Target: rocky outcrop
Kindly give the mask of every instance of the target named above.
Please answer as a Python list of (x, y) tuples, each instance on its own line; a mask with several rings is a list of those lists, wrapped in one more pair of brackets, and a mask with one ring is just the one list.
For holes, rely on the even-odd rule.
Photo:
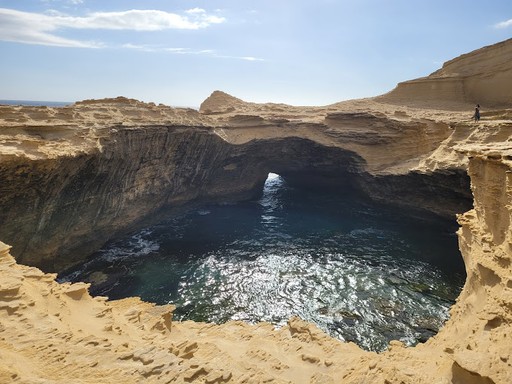
[(510, 92), (512, 85), (512, 38), (500, 43), (485, 47), (458, 57), (445, 63), (441, 69), (426, 77), (399, 83), (396, 89), (378, 99), (385, 101), (397, 102), (405, 104), (420, 102), (424, 105), (434, 106), (441, 109), (444, 104), (457, 105), (464, 108), (466, 103), (480, 104), (486, 107), (505, 107), (511, 105)]
[(251, 325), (241, 322), (231, 322), (221, 325), (172, 321), (173, 306), (155, 306), (133, 298), (110, 302), (100, 297), (92, 298), (88, 292), (88, 284), (56, 284), (54, 275), (42, 273), (36, 268), (19, 265), (9, 254), (9, 247), (0, 242), (0, 382), (58, 382), (109, 383), (117, 381), (125, 383), (253, 383), (272, 382), (300, 384), (305, 383), (442, 383), (509, 384), (512, 379), (512, 360), (510, 354), (510, 335), (512, 331), (512, 204), (512, 146), (500, 150), (470, 147), (463, 150), (472, 157), (469, 166), (475, 208), (460, 216), (459, 240), (467, 271), (467, 281), (459, 298), (451, 310), (451, 318), (436, 336), (415, 347), (407, 348), (398, 341), (391, 342), (388, 351), (378, 354), (361, 350), (355, 345), (330, 338), (312, 325), (295, 318), (290, 320), (287, 326), (277, 329), (266, 323)]
[(199, 111), (204, 114), (208, 115), (213, 114), (219, 114), (231, 112), (235, 111), (238, 107), (247, 103), (242, 100), (232, 96), (224, 92), (220, 91), (214, 91), (212, 95), (203, 102), (200, 106)]
[[(267, 104), (259, 105), (236, 100), (230, 106), (230, 112), (219, 112), (212, 117), (188, 109), (174, 109), (123, 98), (98, 101), (89, 100), (64, 108), (30, 107), (0, 107), (1, 130), (0, 141), (0, 232), (2, 239), (14, 246), (14, 254), (20, 262), (55, 272), (84, 259), (110, 239), (162, 219), (191, 205), (209, 202), (249, 199), (259, 195), (268, 172), (276, 172), (292, 183), (340, 188), (356, 188), (383, 202), (400, 204), (407, 208), (423, 209), (451, 217), (469, 208), (471, 200), (464, 164), (447, 164), (440, 171), (418, 166), (454, 134), (449, 122), (437, 121), (430, 116), (419, 116), (413, 111), (383, 111), (380, 103), (304, 109)], [(215, 91), (204, 105), (221, 105), (227, 95)], [(453, 152), (452, 145), (445, 144), (445, 152)]]
[[(456, 343), (447, 350), (453, 357), (453, 377), (461, 382), (492, 383), (505, 383), (512, 380), (512, 362), (510, 354), (510, 339), (512, 308), (512, 204), (512, 147), (509, 143), (508, 148), (497, 149), (493, 147), (467, 150), (472, 157), (469, 168), (475, 200), (475, 208), (460, 216), (459, 245), (466, 265), (467, 279), (457, 303), (451, 310), (451, 319), (439, 337), (438, 342), (445, 342), (452, 338)], [(464, 326), (468, 321), (468, 317), (472, 319), (468, 326)]]
[[(56, 284), (54, 275), (17, 263), (4, 243), (0, 243), (0, 382), (100, 382), (309, 383), (502, 383), (512, 382), (510, 339), (512, 319), (512, 136), (511, 111), (504, 108), (483, 111), (480, 124), (469, 122), (473, 102), (509, 106), (511, 40), (457, 58), (429, 77), (399, 85), (396, 90), (380, 98), (350, 101), (323, 107), (293, 107), (284, 105), (248, 103), (216, 91), (201, 105), (201, 111), (179, 109), (123, 98), (84, 101), (65, 108), (0, 106), (0, 238), (12, 244), (17, 261), (56, 270), (80, 260), (111, 237), (149, 223), (193, 204), (222, 199), (246, 199), (258, 194), (269, 170), (295, 183), (358, 189), (376, 199), (449, 216), (469, 209), (470, 193), (474, 196), (474, 208), (459, 216), (459, 242), (468, 278), (444, 328), (425, 343), (410, 349), (394, 340), (387, 351), (379, 355), (333, 339), (299, 319), (291, 319), (288, 325), (276, 331), (270, 324), (249, 325), (238, 321), (220, 325), (172, 321), (172, 307), (158, 307), (133, 298), (112, 302), (90, 296), (87, 284)], [(466, 171), (472, 179), (470, 192)]]

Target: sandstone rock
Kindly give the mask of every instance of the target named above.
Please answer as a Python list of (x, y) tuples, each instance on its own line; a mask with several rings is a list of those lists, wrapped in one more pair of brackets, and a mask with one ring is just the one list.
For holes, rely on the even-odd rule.
[(428, 105), (440, 108), (447, 104), (458, 104), (458, 108), (464, 108), (466, 103), (481, 104), (490, 107), (510, 107), (510, 89), (512, 85), (512, 68), (510, 64), (512, 57), (512, 38), (500, 43), (485, 47), (458, 57), (445, 63), (442, 68), (427, 77), (400, 83), (394, 90), (383, 96), (379, 100), (405, 104), (417, 104)]
[[(19, 261), (57, 269), (80, 260), (110, 237), (173, 213), (192, 202), (249, 198), (257, 193), (270, 170), (279, 173), (294, 183), (313, 182), (338, 187), (346, 182), (377, 199), (392, 199), (445, 215), (459, 213), (459, 243), (468, 273), (466, 282), (445, 326), (425, 343), (409, 349), (394, 341), (389, 350), (379, 355), (330, 338), (314, 326), (295, 318), (279, 330), (266, 323), (251, 325), (235, 321), (220, 325), (172, 321), (172, 306), (159, 307), (136, 298), (113, 301), (89, 295), (88, 284), (57, 284), (54, 276), (16, 262), (6, 244), (0, 242), (0, 382), (159, 383), (163, 382), (232, 383), (486, 383), (507, 384), (512, 382), (511, 336), (512, 324), (512, 131), (508, 94), (511, 76), (511, 40), (457, 58), (429, 77), (399, 85), (396, 90), (380, 98), (351, 101), (324, 107), (293, 107), (281, 105), (248, 103), (217, 91), (196, 111), (164, 107), (124, 98), (85, 101), (66, 108), (0, 107), (0, 235), (16, 246), (13, 250)], [(469, 123), (467, 114), (474, 99), (501, 107), (484, 113), (479, 124)], [(459, 202), (472, 196), (473, 208)], [(435, 97), (442, 102), (443, 109), (436, 109)], [(471, 192), (467, 184), (466, 171), (471, 179)]]

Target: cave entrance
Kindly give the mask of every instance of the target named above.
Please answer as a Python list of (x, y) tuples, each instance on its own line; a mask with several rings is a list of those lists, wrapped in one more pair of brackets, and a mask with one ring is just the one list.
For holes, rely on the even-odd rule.
[(284, 180), (279, 174), (271, 172), (269, 172), (265, 181), (264, 188), (264, 190), (272, 186), (273, 185), (281, 185), (284, 181)]
[(277, 173), (269, 172), (263, 186), (262, 195), (260, 201), (264, 201), (272, 199), (274, 195), (284, 188), (286, 188), (287, 183), (285, 179)]
[[(445, 222), (420, 221), (408, 218), (395, 210), (386, 211), (358, 195), (341, 195), (336, 190), (307, 188), (308, 183), (292, 183), (274, 172), (267, 176), (260, 199), (232, 204), (215, 204), (201, 207), (111, 244), (93, 256), (93, 260), (75, 269), (65, 279), (92, 282), (92, 293), (113, 298), (140, 296), (145, 300), (162, 304), (173, 303), (178, 307), (174, 315), (176, 319), (215, 322), (242, 320), (251, 322), (266, 321), (282, 326), (291, 316), (298, 316), (317, 325), (332, 336), (347, 341), (353, 341), (365, 349), (377, 351), (385, 349), (390, 340), (398, 339), (409, 345), (424, 341), (437, 332), (448, 315), (448, 309), (459, 293), (464, 280), (463, 267), (454, 233), (447, 231)], [(446, 259), (460, 259), (460, 270), (445, 263)]]

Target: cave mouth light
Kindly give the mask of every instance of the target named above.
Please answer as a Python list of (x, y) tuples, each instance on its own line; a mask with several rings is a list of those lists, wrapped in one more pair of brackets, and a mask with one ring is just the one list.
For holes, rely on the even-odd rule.
[(266, 180), (266, 183), (274, 180), (278, 178), (282, 178), (281, 177), (279, 174), (271, 172), (269, 172)]

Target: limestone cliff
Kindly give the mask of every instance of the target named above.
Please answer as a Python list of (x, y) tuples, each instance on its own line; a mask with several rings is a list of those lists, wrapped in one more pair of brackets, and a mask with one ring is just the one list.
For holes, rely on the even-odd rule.
[(468, 277), (461, 295), (451, 310), (451, 318), (440, 333), (426, 343), (408, 349), (398, 342), (391, 342), (389, 350), (380, 354), (364, 351), (351, 343), (343, 343), (329, 337), (313, 326), (298, 319), (291, 319), (286, 327), (277, 330), (268, 324), (249, 325), (242, 322), (231, 322), (221, 325), (186, 322), (172, 322), (172, 306), (157, 307), (134, 298), (110, 302), (100, 297), (92, 298), (87, 291), (88, 284), (56, 284), (54, 275), (41, 273), (37, 268), (18, 265), (8, 252), (10, 248), (0, 242), (0, 382), (41, 383), (79, 382), (84, 383), (191, 383), (348, 383), (423, 383), (506, 384), (512, 381), (512, 359), (509, 339), (512, 331), (512, 227), (512, 145), (504, 151), (474, 154), (469, 167), (476, 208), (460, 216), (459, 240), (466, 265)]
[[(441, 164), (441, 156), (432, 157), (436, 151), (443, 155), (456, 153), (452, 148), (465, 140), (459, 132), (477, 132), (477, 127), (453, 122), (458, 116), (447, 112), (440, 117), (430, 112), (368, 101), (356, 101), (325, 107), (301, 108), (272, 104), (254, 104), (235, 99), (228, 111), (209, 115), (190, 110), (176, 109), (120, 98), (85, 102), (62, 108), (30, 107), (0, 107), (0, 234), (2, 239), (14, 246), (14, 254), (20, 262), (55, 271), (81, 260), (113, 237), (155, 222), (188, 205), (212, 201), (249, 199), (260, 193), (268, 172), (278, 173), (292, 183), (314, 184), (340, 188), (356, 188), (375, 199), (453, 217), (469, 208), (471, 199), (463, 156), (457, 155)], [(216, 92), (205, 102), (206, 106), (219, 105), (226, 100), (225, 94)], [(490, 120), (484, 124), (495, 131), (502, 131), (504, 126)]]
[(447, 104), (461, 108), (465, 108), (466, 103), (480, 104), (488, 107), (509, 107), (512, 102), (510, 95), (510, 89), (512, 85), (512, 38), (500, 43), (485, 47), (467, 54), (462, 55), (445, 63), (441, 69), (426, 77), (400, 83), (393, 91), (379, 98), (383, 101), (399, 102), (403, 104), (415, 103), (419, 102), (426, 106), (441, 108)]
[[(286, 383), (511, 383), (512, 375), (510, 340), (512, 317), (512, 116), (507, 91), (489, 92), (498, 83), (506, 88), (511, 82), (511, 40), (457, 58), (429, 77), (399, 85), (395, 91), (375, 99), (354, 100), (323, 107), (295, 107), (283, 105), (249, 103), (217, 91), (202, 104), (201, 110), (179, 109), (123, 98), (84, 101), (65, 108), (0, 106), (0, 239), (14, 246), (15, 261), (6, 245), (0, 243), (0, 382), (41, 383), (181, 382)], [(460, 214), (459, 244), (467, 269), (467, 281), (445, 327), (426, 343), (410, 349), (392, 341), (389, 351), (378, 355), (332, 339), (311, 325), (292, 318), (288, 326), (276, 331), (269, 324), (250, 325), (238, 322), (221, 325), (171, 322), (172, 307), (157, 307), (134, 298), (112, 302), (89, 296), (86, 284), (58, 285), (54, 275), (44, 274), (34, 266), (54, 271), (81, 260), (109, 239), (193, 205), (210, 201), (247, 199), (258, 194), (269, 171), (276, 172), (292, 183), (310, 183), (337, 188), (355, 188), (375, 199), (445, 215)], [(474, 123), (470, 120), (475, 97), (483, 106), (481, 122)]]

